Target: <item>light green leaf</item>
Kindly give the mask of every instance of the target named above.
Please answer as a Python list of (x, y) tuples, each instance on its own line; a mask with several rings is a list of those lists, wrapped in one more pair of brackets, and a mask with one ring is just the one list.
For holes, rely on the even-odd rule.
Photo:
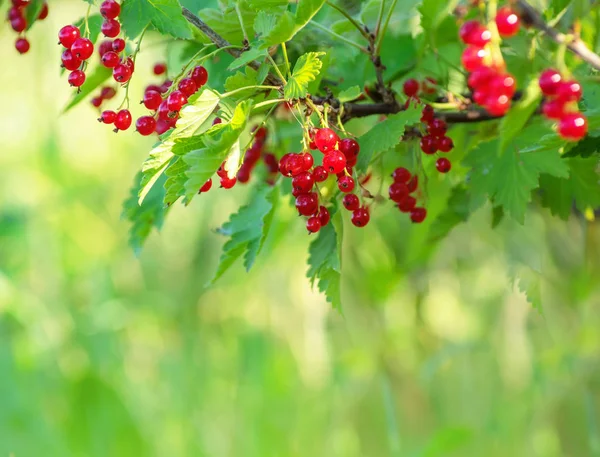
[(77, 105), (107, 80), (112, 75), (112, 71), (99, 64), (94, 70), (88, 73), (85, 83), (81, 87), (79, 93), (75, 92), (67, 106), (63, 110), (63, 114)]
[(205, 89), (197, 100), (185, 106), (180, 113), (181, 116), (171, 134), (153, 149), (142, 167), (143, 176), (139, 199), (141, 203), (162, 173), (166, 169), (174, 155), (172, 150), (177, 139), (184, 138), (192, 136), (201, 125), (208, 119), (219, 103), (219, 95), (215, 92), (209, 89)]
[[(276, 18), (275, 25), (271, 27), (269, 31), (263, 35), (263, 47), (266, 48), (286, 42), (292, 39), (295, 33), (295, 19), (293, 14), (286, 10), (282, 15)], [(270, 24), (266, 22), (260, 24), (261, 28), (267, 29), (265, 28)]]
[(128, 38), (134, 39), (140, 35), (144, 28), (150, 24), (159, 32), (166, 35), (170, 35), (176, 38), (188, 39), (193, 38), (189, 24), (183, 15), (181, 6), (177, 0), (125, 0), (122, 5), (121, 12), (119, 18), (123, 28)]
[(244, 72), (238, 71), (233, 75), (227, 78), (224, 86), (226, 91), (228, 92), (245, 87), (256, 85), (258, 85), (258, 72), (250, 67), (246, 67)]
[(500, 140), (500, 152), (504, 151), (517, 134), (519, 134), (538, 107), (542, 97), (540, 88), (537, 79), (533, 79), (528, 85), (524, 92), (524, 96), (508, 113), (502, 120), (500, 124), (499, 134)]
[(292, 75), (289, 79), (284, 89), (284, 94), (286, 99), (292, 99), (305, 98), (308, 92), (308, 85), (315, 80), (321, 69), (322, 63), (319, 58), (320, 56), (325, 55), (325, 53), (319, 52), (309, 52), (299, 57), (293, 69)]
[(242, 207), (237, 213), (232, 215), (227, 223), (217, 231), (222, 234), (230, 237), (230, 240), (225, 243), (217, 272), (211, 282), (212, 284), (221, 277), (233, 264), (238, 258), (244, 255), (244, 265), (247, 271), (250, 270), (263, 247), (272, 225), (273, 218), (279, 198), (278, 187), (263, 185), (254, 192), (248, 204)]
[(246, 65), (255, 60), (264, 60), (267, 55), (267, 51), (258, 47), (254, 47), (249, 50), (245, 52), (231, 63), (228, 68), (229, 71), (232, 71), (236, 69)]
[(358, 86), (354, 86), (340, 92), (337, 97), (340, 102), (349, 102), (355, 100), (360, 97), (362, 93), (362, 89)]
[(384, 152), (396, 146), (401, 140), (407, 126), (413, 125), (419, 123), (422, 113), (420, 108), (412, 104), (404, 111), (390, 116), (385, 120), (377, 124), (359, 139), (361, 150), (357, 166), (359, 171), (365, 171), (368, 167), (374, 155)]
[(296, 16), (295, 20), (296, 24), (296, 33), (304, 27), (314, 17), (324, 4), (326, 0), (298, 0), (298, 6), (296, 12)]
[(277, 25), (278, 19), (277, 15), (268, 13), (264, 11), (260, 11), (256, 16), (254, 23), (254, 30), (259, 38), (267, 36), (274, 30)]

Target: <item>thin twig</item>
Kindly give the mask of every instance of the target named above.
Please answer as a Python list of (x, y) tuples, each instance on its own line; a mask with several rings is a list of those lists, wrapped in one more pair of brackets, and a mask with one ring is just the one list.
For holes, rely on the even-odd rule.
[(314, 22), (310, 22), (311, 25), (329, 34), (336, 39), (344, 42), (358, 49), (362, 52), (368, 55), (370, 54), (368, 50), (364, 47), (357, 43), (338, 34), (334, 32), (328, 28), (318, 23), (313, 21)]

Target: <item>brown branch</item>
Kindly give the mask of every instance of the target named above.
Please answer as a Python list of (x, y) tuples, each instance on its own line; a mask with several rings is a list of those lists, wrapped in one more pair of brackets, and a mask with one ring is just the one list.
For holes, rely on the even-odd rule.
[(540, 13), (525, 0), (517, 0), (517, 4), (523, 13), (525, 19), (534, 27), (542, 31), (555, 42), (560, 45), (564, 45), (572, 52), (577, 55), (595, 69), (600, 70), (600, 56), (595, 53), (588, 48), (585, 43), (578, 38), (571, 40), (566, 36), (546, 23)]

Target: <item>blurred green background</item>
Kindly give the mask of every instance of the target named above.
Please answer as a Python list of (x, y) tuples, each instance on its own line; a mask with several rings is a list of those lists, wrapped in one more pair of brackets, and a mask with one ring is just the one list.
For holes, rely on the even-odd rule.
[[(333, 311), (305, 279), (308, 236), (290, 207), (279, 210), (276, 227), (263, 256), (248, 275), (239, 264), (209, 291), (202, 287), (215, 270), (223, 238), (214, 232), (244, 201), (248, 188), (214, 192), (197, 200), (189, 208), (175, 207), (161, 235), (153, 234), (138, 259), (127, 245), (127, 224), (120, 220), (121, 204), (153, 141), (128, 133), (116, 135), (95, 121), (97, 114), (87, 102), (64, 116), (59, 115), (72, 91), (59, 74), (55, 30), (83, 14), (81, 2), (61, 2), (51, 6), (50, 18), (31, 30), (32, 52), (19, 57), (13, 48), (14, 34), (4, 26), (0, 35), (0, 136), (3, 140), (0, 155), (0, 456), (219, 456), (497, 456), (600, 456), (600, 226), (575, 217), (566, 223), (534, 210), (523, 227), (505, 220), (496, 231), (490, 228), (490, 208), (484, 208), (434, 249), (427, 245), (426, 238), (394, 211), (380, 209), (368, 230), (346, 230), (343, 272), (344, 316)], [(516, 276), (539, 281), (543, 308), (534, 310), (514, 281)], [(142, 53), (132, 91), (139, 95), (158, 54)]]

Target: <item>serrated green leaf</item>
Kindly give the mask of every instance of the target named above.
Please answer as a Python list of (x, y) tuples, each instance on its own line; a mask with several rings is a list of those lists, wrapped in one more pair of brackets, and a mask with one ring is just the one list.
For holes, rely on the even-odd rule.
[[(276, 17), (275, 25), (271, 27), (269, 31), (263, 35), (263, 48), (266, 48), (286, 42), (292, 39), (295, 33), (295, 18), (293, 14), (286, 10), (281, 16)], [(266, 21), (262, 26), (267, 27)]]
[(332, 303), (333, 308), (341, 312), (342, 308), (341, 299), (341, 245), (343, 233), (343, 226), (341, 216), (338, 210), (332, 216), (331, 223), (322, 228), (319, 232), (317, 237), (311, 244), (309, 248), (308, 270), (307, 275), (313, 285), (316, 281), (320, 291), (325, 293), (328, 302)]
[(163, 224), (168, 209), (164, 206), (163, 201), (165, 192), (162, 184), (166, 181), (163, 176), (150, 192), (142, 204), (138, 204), (138, 195), (140, 188), (142, 176), (140, 171), (136, 176), (131, 191), (130, 196), (124, 203), (122, 217), (127, 220), (132, 224), (130, 230), (129, 243), (136, 253), (139, 253), (145, 241), (151, 232), (153, 228), (160, 230)]
[(286, 99), (292, 99), (305, 98), (308, 92), (308, 85), (315, 80), (322, 67), (322, 63), (319, 58), (320, 56), (325, 55), (325, 53), (319, 52), (310, 52), (300, 56), (295, 65), (292, 74), (284, 88), (284, 94)]
[(75, 92), (67, 106), (63, 110), (63, 114), (77, 105), (107, 80), (112, 75), (112, 71), (99, 64), (93, 71), (89, 72), (84, 83), (79, 92)]
[(144, 28), (150, 24), (159, 32), (165, 35), (170, 35), (176, 38), (187, 39), (193, 38), (189, 24), (183, 15), (181, 6), (177, 0), (124, 0), (119, 18), (123, 29), (128, 38), (134, 39), (140, 35)]
[(558, 216), (564, 220), (568, 220), (574, 205), (579, 211), (583, 212), (588, 208), (596, 209), (600, 207), (600, 175), (598, 172), (598, 167), (599, 163), (597, 158), (574, 158), (566, 160), (569, 167), (569, 179), (563, 179), (547, 175), (543, 175), (540, 179), (540, 183), (542, 199), (542, 204), (550, 209), (552, 214)]
[(185, 195), (185, 183), (187, 179), (186, 174), (189, 168), (186, 162), (181, 157), (177, 157), (168, 167), (165, 172), (166, 181), (164, 185), (165, 192), (164, 201), (165, 206), (169, 206), (176, 202), (177, 200)]
[(362, 89), (358, 86), (354, 86), (340, 92), (337, 97), (340, 102), (349, 102), (355, 100), (360, 97), (362, 93)]
[(236, 69), (246, 65), (251, 62), (255, 60), (264, 60), (267, 55), (267, 51), (258, 47), (254, 47), (249, 50), (245, 52), (231, 63), (228, 68), (229, 71), (232, 71)]
[(361, 150), (358, 161), (357, 167), (359, 171), (365, 171), (368, 167), (374, 155), (385, 152), (396, 146), (401, 140), (407, 126), (413, 125), (419, 123), (422, 114), (421, 109), (412, 104), (406, 110), (394, 115), (388, 116), (387, 119), (377, 124), (359, 139)]
[(218, 231), (222, 234), (230, 237), (223, 247), (223, 251), (217, 271), (211, 283), (215, 282), (229, 269), (238, 258), (244, 255), (244, 264), (246, 271), (250, 270), (263, 247), (272, 225), (273, 218), (279, 198), (278, 188), (274, 186), (262, 185), (253, 194), (248, 204), (244, 206), (225, 223)]
[(185, 193), (187, 202), (191, 201), (201, 187), (216, 171), (224, 160), (232, 153), (232, 149), (238, 141), (240, 136), (247, 124), (252, 105), (251, 101), (247, 100), (238, 104), (235, 109), (233, 116), (230, 122), (225, 124), (219, 124), (202, 135), (205, 147), (190, 152), (183, 156), (184, 161), (189, 165), (189, 169), (186, 174), (188, 178), (185, 185)]
[(539, 178), (542, 173), (564, 178), (568, 177), (569, 170), (566, 161), (562, 159), (557, 151), (523, 152), (516, 147), (510, 148), (502, 154), (498, 153), (498, 140), (479, 144), (465, 159), (465, 163), (473, 167), (470, 176), (470, 187), (473, 194), (478, 195), (486, 194), (495, 204), (503, 206), (506, 212), (519, 222), (523, 223), (527, 205), (531, 200), (531, 192), (539, 186)]
[(224, 88), (228, 92), (245, 87), (256, 85), (258, 85), (258, 72), (250, 67), (246, 67), (244, 72), (238, 71), (233, 75), (227, 78)]
[(205, 89), (197, 100), (185, 106), (180, 113), (181, 116), (177, 123), (175, 128), (168, 137), (154, 148), (150, 153), (149, 157), (144, 163), (142, 167), (143, 176), (139, 199), (141, 203), (171, 161), (174, 155), (172, 150), (177, 139), (184, 138), (192, 136), (201, 125), (208, 119), (219, 103), (219, 95), (215, 92), (209, 89)]
[(508, 113), (502, 120), (500, 124), (499, 133), (500, 141), (499, 145), (501, 153), (509, 145), (516, 135), (520, 133), (530, 118), (537, 109), (540, 103), (542, 96), (538, 81), (534, 78), (528, 85), (524, 92), (524, 96)]
[(265, 11), (260, 11), (256, 16), (254, 23), (254, 30), (259, 38), (264, 37), (270, 34), (276, 26), (278, 21), (277, 15), (268, 13)]

